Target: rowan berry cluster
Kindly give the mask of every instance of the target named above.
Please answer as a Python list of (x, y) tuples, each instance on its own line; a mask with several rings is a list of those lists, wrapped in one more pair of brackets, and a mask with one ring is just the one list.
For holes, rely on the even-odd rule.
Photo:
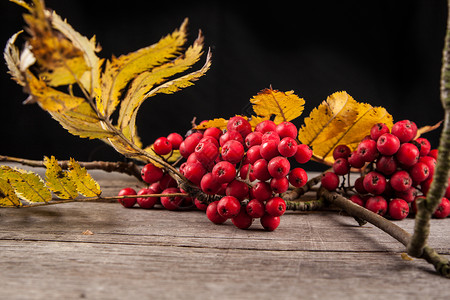
[[(300, 167), (291, 167), (293, 162), (303, 164), (309, 161), (312, 156), (311, 147), (297, 142), (298, 129), (292, 122), (284, 122), (277, 124), (269, 120), (261, 121), (254, 129), (246, 118), (236, 116), (229, 119), (225, 130), (214, 127), (192, 131), (184, 138), (175, 132), (166, 137), (159, 137), (152, 146), (156, 154), (165, 155), (176, 149), (184, 159), (178, 170), (192, 183), (197, 186), (207, 195), (218, 195), (221, 200), (205, 203), (196, 198), (182, 197), (161, 197), (160, 202), (166, 209), (173, 210), (192, 206), (205, 211), (208, 219), (215, 224), (221, 224), (230, 219), (235, 226), (242, 229), (248, 229), (255, 219), (259, 219), (264, 229), (271, 231), (277, 228), (286, 209), (286, 202), (279, 196), (288, 190), (289, 186), (300, 187), (306, 184), (308, 177), (304, 169)], [(183, 192), (169, 174), (152, 164), (147, 164), (142, 170), (142, 179), (150, 185), (138, 193), (154, 194), (159, 193), (166, 194)], [(158, 198), (137, 198), (138, 205), (147, 208), (152, 207), (158, 202)], [(121, 203), (127, 208), (136, 204), (130, 199), (121, 199)], [(129, 188), (123, 190), (129, 190), (120, 193), (133, 193)]]
[[(352, 168), (366, 170), (355, 180), (354, 189), (356, 193), (351, 196), (350, 200), (378, 214), (399, 220), (406, 218), (409, 214), (415, 212), (417, 198), (426, 196), (432, 181), (437, 157), (437, 149), (432, 149), (429, 141), (424, 137), (415, 138), (418, 130), (416, 124), (409, 120), (402, 120), (395, 123), (391, 130), (383, 123), (374, 125), (369, 134), (358, 145), (355, 151), (351, 151), (347, 145), (338, 145), (333, 152), (333, 171), (325, 173), (321, 179), (321, 185), (328, 190), (332, 191), (337, 189), (340, 184), (340, 177), (349, 174)], [(444, 218), (450, 215), (450, 187), (448, 187), (446, 193), (434, 215), (437, 218)]]

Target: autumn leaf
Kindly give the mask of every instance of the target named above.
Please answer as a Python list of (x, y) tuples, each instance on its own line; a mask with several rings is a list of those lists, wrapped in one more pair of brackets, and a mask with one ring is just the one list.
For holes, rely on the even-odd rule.
[(0, 178), (0, 207), (18, 207), (22, 206), (22, 204), (16, 194), (14, 190), (7, 180)]
[(304, 123), (299, 130), (298, 140), (302, 143), (311, 146), (313, 150), (314, 156), (319, 158), (329, 163), (333, 161), (332, 156), (332, 151), (337, 145), (344, 144), (354, 150), (359, 142), (369, 133), (372, 126), (377, 123), (386, 123), (390, 129), (392, 126), (392, 117), (383, 107), (373, 107), (369, 104), (357, 102), (348, 94), (344, 90), (331, 95), (317, 107), (313, 109), (308, 117), (304, 119)]
[(78, 162), (71, 158), (69, 164), (69, 177), (75, 184), (78, 192), (84, 196), (89, 197), (94, 197), (99, 196), (102, 192), (99, 185), (91, 176), (84, 167), (81, 167)]
[(297, 96), (293, 91), (283, 92), (269, 88), (263, 90), (251, 99), (249, 100), (253, 105), (253, 109), (257, 116), (269, 119), (274, 116), (273, 121), (277, 124), (286, 121), (290, 121), (300, 116), (303, 111), (305, 101)]
[(45, 177), (47, 187), (59, 198), (64, 199), (75, 199), (78, 195), (77, 188), (75, 184), (69, 176), (67, 172), (62, 170), (54, 156), (51, 156), (51, 158), (45, 157), (44, 160), (44, 164), (46, 168)]

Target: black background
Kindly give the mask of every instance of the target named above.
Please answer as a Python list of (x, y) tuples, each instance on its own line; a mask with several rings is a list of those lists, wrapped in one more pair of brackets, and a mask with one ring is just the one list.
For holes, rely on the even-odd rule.
[[(212, 69), (193, 86), (172, 95), (161, 95), (149, 99), (142, 107), (138, 116), (138, 129), (144, 144), (150, 144), (157, 136), (164, 136), (173, 131), (186, 132), (194, 115), (199, 120), (244, 113), (251, 97), (269, 86), (282, 91), (292, 90), (306, 101), (304, 114), (293, 122), (299, 126), (312, 109), (334, 92), (345, 90), (358, 101), (386, 107), (396, 120), (411, 119), (421, 126), (434, 124), (443, 118), (439, 95), (441, 56), (447, 14), (445, 0), (379, 1), (297, 1), (251, 2), (207, 1), (99, 1), (88, 0), (67, 1), (47, 0), (46, 4), (69, 22), (78, 31), (89, 38), (95, 34), (103, 49), (98, 56), (105, 58), (125, 54), (154, 43), (180, 25), (185, 17), (189, 18), (190, 43), (196, 37), (199, 29), (205, 34), (205, 46), (211, 48), (213, 55)], [(69, 134), (45, 112), (36, 105), (21, 105), (26, 96), (21, 89), (6, 73), (6, 67), (3, 62), (0, 66), (1, 110), (0, 127), (1, 147), (0, 154), (41, 160), (44, 155), (54, 155), (59, 159), (75, 158), (80, 161), (95, 160), (123, 160), (110, 146), (98, 141), (78, 138)], [(0, 41), (5, 45), (8, 38), (23, 27), (22, 8), (13, 3), (3, 0), (0, 3)], [(427, 135), (435, 148), (438, 142), (439, 130)], [(204, 58), (196, 67), (203, 64)]]

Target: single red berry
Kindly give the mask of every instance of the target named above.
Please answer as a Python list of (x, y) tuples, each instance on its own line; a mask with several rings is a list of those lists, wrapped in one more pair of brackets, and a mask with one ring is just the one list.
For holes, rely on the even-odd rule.
[(363, 182), (364, 180), (364, 176), (360, 176), (362, 177), (358, 177), (355, 181), (354, 186), (357, 193), (363, 195), (369, 193), (365, 190)]
[(268, 215), (270, 214), (266, 214), (260, 218), (260, 222), (264, 229), (268, 231), (273, 231), (279, 226), (280, 222), (280, 217), (276, 216)]
[(270, 184), (271, 188), (274, 193), (283, 193), (287, 191), (289, 187), (289, 181), (286, 177), (282, 177), (280, 178), (273, 178), (270, 180)]
[(339, 177), (333, 172), (325, 172), (327, 173), (323, 173), (321, 179), (321, 186), (328, 190), (329, 191), (333, 191), (337, 189), (339, 185)]
[(196, 133), (193, 133), (187, 137), (185, 139), (180, 145), (179, 149), (182, 156), (187, 159), (191, 153), (195, 152), (195, 148), (203, 136), (203, 134), (199, 132), (194, 132)]
[(163, 176), (164, 174), (162, 169), (158, 167), (157, 167), (151, 163), (147, 163), (141, 170), (141, 176), (144, 181), (145, 182), (149, 184), (159, 181)]
[(433, 182), (433, 177), (429, 177), (428, 179), (424, 181), (420, 184), (420, 188), (421, 192), (425, 195), (427, 195), (429, 190), (431, 186), (432, 180)]
[(202, 201), (196, 198), (194, 200), (194, 204), (196, 207), (198, 209), (202, 211), (206, 211), (206, 210), (208, 206), (209, 205), (205, 202), (202, 202)]
[(447, 186), (444, 197), (446, 197), (448, 200), (450, 197), (450, 176), (448, 180)]
[(332, 167), (335, 174), (340, 175), (344, 175), (349, 173), (350, 171), (350, 165), (347, 159), (345, 158), (337, 158), (334, 162)]
[(431, 149), (428, 155), (429, 156), (430, 156), (436, 159), (437, 160), (439, 150), (438, 152), (438, 149)]
[(415, 140), (420, 146), (420, 156), (424, 156), (428, 155), (431, 150), (431, 145), (428, 139), (421, 137), (420, 137)]
[(434, 217), (437, 218), (445, 218), (449, 216), (450, 214), (450, 202), (447, 198), (443, 197), (435, 212), (433, 214)]
[(408, 171), (411, 177), (412, 181), (416, 184), (418, 184), (424, 181), (429, 178), (430, 174), (430, 171), (428, 165), (422, 162), (418, 162), (412, 166)]
[(351, 196), (350, 197), (349, 199), (354, 203), (364, 207), (365, 202), (364, 201), (362, 197), (359, 195), (355, 194)]
[(261, 146), (259, 145), (254, 145), (247, 150), (246, 156), (248, 160), (248, 163), (252, 164), (262, 157), (260, 151)]
[(259, 201), (265, 201), (271, 198), (272, 196), (272, 191), (271, 187), (269, 183), (265, 181), (257, 181), (251, 188), (250, 192), (253, 198), (254, 198)]
[[(168, 210), (178, 210), (181, 206), (182, 208), (182, 203), (184, 199), (182, 196), (162, 196), (161, 198), (160, 196), (161, 205)], [(173, 187), (166, 189), (162, 191), (162, 194), (169, 194), (180, 193), (180, 189)]]
[(204, 166), (199, 162), (198, 161), (196, 162), (190, 163), (185, 166), (183, 170), (183, 174), (188, 180), (197, 185), (199, 185), (202, 178), (205, 173), (206, 175), (206, 170)]
[(235, 164), (240, 162), (241, 161), (243, 157), (245, 152), (244, 147), (241, 143), (235, 140), (228, 140), (222, 147), (221, 152), (221, 156), (223, 160), (228, 161)]
[(298, 163), (303, 164), (309, 162), (313, 154), (313, 152), (311, 148), (308, 145), (304, 144), (299, 144), (297, 147), (297, 151), (294, 156), (295, 159)]
[(286, 177), (290, 170), (290, 164), (287, 158), (280, 156), (278, 156), (271, 159), (268, 164), (268, 170), (270, 175), (274, 178), (279, 178)]
[(393, 155), (399, 150), (400, 146), (400, 141), (397, 136), (394, 135), (390, 133), (383, 133), (378, 139), (376, 145), (377, 143), (377, 149), (382, 155), (386, 155), (389, 156)]
[[(118, 199), (118, 202), (122, 204), (125, 208), (130, 208), (134, 206), (136, 202), (136, 198), (125, 198), (123, 199)], [(124, 196), (137, 195), (136, 191), (132, 188), (130, 187), (126, 187), (128, 188), (124, 188), (119, 191), (118, 196)]]
[(232, 196), (226, 196), (219, 200), (219, 201), (217, 205), (217, 210), (220, 215), (226, 218), (232, 218), (238, 215), (240, 211), (241, 207), (241, 205), (240, 201), (236, 198)]
[(270, 141), (263, 142), (260, 147), (260, 156), (268, 161), (274, 157), (278, 156), (280, 154), (278, 150), (278, 144), (280, 143), (274, 140), (268, 140)]
[(174, 132), (175, 133), (170, 133), (167, 137), (167, 138), (171, 144), (173, 149), (178, 150), (180, 146), (183, 141), (183, 137), (178, 133)]
[(149, 188), (156, 192), (157, 194), (158, 192), (158, 194), (162, 192), (165, 188), (161, 187), (161, 186), (160, 182), (155, 182), (151, 184), (150, 183)]
[(344, 145), (342, 144), (335, 147), (333, 151), (333, 157), (335, 160), (339, 158), (343, 158), (348, 159), (351, 153), (351, 149), (346, 145)]
[(304, 186), (307, 182), (308, 181), (308, 177), (307, 172), (302, 168), (298, 167), (291, 170), (288, 176), (289, 182), (295, 187), (300, 187)]
[[(154, 207), (158, 200), (158, 197), (144, 197), (140, 198), (137, 198), (136, 201), (139, 206), (146, 209)], [(153, 189), (149, 188), (143, 188), (136, 194), (139, 195), (145, 195), (156, 194), (156, 193)]]
[(219, 141), (219, 139), (223, 132), (219, 128), (213, 127), (211, 127), (204, 130), (203, 134), (204, 137), (210, 136)]
[(240, 133), (243, 138), (245, 138), (252, 130), (251, 124), (244, 118), (240, 116), (234, 116), (229, 119), (227, 123), (227, 131), (236, 131)]
[(272, 140), (278, 143), (279, 143), (281, 139), (279, 135), (274, 131), (268, 131), (264, 133), (263, 134), (261, 138), (263, 143), (267, 141)]
[(161, 137), (157, 139), (156, 139), (153, 145), (153, 149), (157, 155), (164, 155), (169, 154), (172, 150), (172, 145), (170, 141), (165, 137)]
[(382, 194), (385, 190), (386, 186), (386, 179), (384, 175), (375, 171), (371, 171), (364, 176), (363, 184), (364, 188), (368, 193), (372, 193), (373, 194), (378, 195)]
[(373, 162), (378, 154), (377, 148), (377, 144), (374, 140), (370, 139), (364, 139), (366, 140), (362, 140), (358, 145), (356, 151), (361, 155), (362, 159), (366, 162)]
[(278, 151), (282, 156), (287, 157), (291, 157), (295, 155), (297, 151), (297, 144), (296, 140), (290, 137), (284, 137), (280, 142), (277, 147)]
[(256, 125), (255, 130), (257, 132), (266, 133), (264, 132), (271, 131), (275, 131), (277, 126), (273, 121), (269, 120), (265, 120)]
[(409, 120), (402, 120), (395, 123), (392, 128), (391, 133), (397, 136), (402, 144), (410, 141), (416, 136), (417, 132), (417, 127), (415, 123)]
[(177, 187), (178, 185), (177, 181), (168, 173), (165, 173), (162, 178), (161, 178), (159, 182), (161, 191), (167, 188), (172, 187)]
[(227, 196), (232, 196), (238, 199), (239, 200), (243, 200), (247, 198), (249, 193), (249, 189), (248, 185), (244, 182), (235, 179), (228, 184), (225, 192)]
[(348, 160), (348, 161), (351, 167), (358, 168), (358, 169), (363, 167), (365, 165), (365, 161), (363, 157), (359, 152), (355, 150), (349, 155)]
[(232, 181), (235, 178), (236, 174), (236, 170), (235, 165), (227, 161), (222, 161), (218, 163), (213, 167), (212, 171), (212, 175), (215, 180), (220, 183), (228, 183)]
[(253, 199), (249, 201), (246, 207), (247, 214), (251, 217), (254, 218), (261, 218), (265, 213), (265, 206), (263, 202), (256, 199)]
[(412, 180), (408, 172), (404, 170), (397, 170), (391, 177), (389, 181), (390, 184), (392, 188), (396, 191), (400, 191), (400, 192), (408, 190), (412, 185)]
[(200, 141), (195, 148), (196, 159), (206, 167), (215, 161), (219, 154), (219, 150), (217, 146), (214, 143), (205, 141), (204, 142)]
[(419, 196), (419, 191), (418, 189), (414, 187), (411, 187), (404, 191), (395, 191), (395, 196), (404, 200), (408, 203), (409, 203), (413, 202), (416, 197)]
[(256, 179), (251, 171), (252, 165), (250, 164), (246, 164), (242, 166), (239, 171), (239, 177), (243, 180), (248, 180), (251, 182), (255, 181)]
[(411, 143), (402, 143), (400, 147), (395, 156), (399, 163), (407, 167), (409, 167), (415, 164), (419, 159), (419, 152), (418, 147)]
[(241, 229), (247, 229), (252, 225), (253, 221), (253, 217), (250, 216), (247, 212), (245, 207), (241, 207), (241, 209), (237, 216), (231, 218), (232, 223), (238, 228)]
[(377, 141), (380, 136), (385, 133), (389, 133), (390, 131), (388, 127), (385, 123), (377, 123), (371, 128), (370, 132), (370, 136), (373, 140)]
[(220, 147), (218, 140), (211, 136), (203, 136), (203, 137), (199, 142), (199, 143), (203, 143), (208, 142), (214, 144), (217, 148), (221, 148)]
[(255, 178), (261, 181), (265, 181), (271, 178), (271, 176), (268, 170), (268, 162), (264, 159), (263, 158), (258, 160), (253, 164), (251, 171), (251, 172)]
[(223, 224), (228, 218), (221, 216), (218, 211), (217, 206), (218, 208), (218, 202), (220, 201), (214, 201), (216, 202), (211, 202), (207, 207), (206, 211), (206, 215), (209, 220), (215, 224)]
[(428, 167), (430, 175), (431, 177), (434, 173), (434, 172), (436, 164), (436, 159), (430, 156), (423, 156), (419, 158), (419, 162), (425, 163)]
[(220, 136), (219, 141), (220, 146), (223, 147), (224, 144), (230, 140), (234, 140), (240, 142), (238, 143), (244, 144), (244, 139), (240, 133), (236, 131), (228, 131), (226, 132)]
[(286, 204), (284, 200), (280, 197), (275, 197), (266, 202), (265, 211), (270, 215), (274, 216), (278, 216), (278, 217), (284, 214), (286, 210)]
[(391, 217), (392, 218), (396, 220), (401, 220), (407, 217), (409, 213), (409, 207), (408, 203), (404, 200), (399, 198), (395, 198), (390, 201), (388, 208), (388, 212)]
[(281, 123), (277, 125), (275, 130), (278, 135), (279, 135), (281, 139), (286, 137), (290, 137), (294, 139), (297, 138), (298, 130), (297, 132), (297, 127), (291, 122), (284, 121), (286, 122), (281, 122)]
[(220, 183), (217, 181), (215, 179), (212, 174), (213, 173), (206, 173), (202, 178), (200, 184), (200, 186), (203, 192), (207, 194), (212, 195), (217, 193), (221, 187), (221, 183)]
[(388, 204), (385, 198), (381, 196), (372, 196), (367, 199), (365, 204), (365, 208), (373, 212), (382, 216), (386, 214), (388, 208)]
[(377, 159), (376, 164), (376, 171), (380, 172), (385, 175), (390, 175), (394, 173), (397, 170), (398, 164), (394, 156), (382, 156)]
[(262, 143), (262, 133), (260, 132), (252, 132), (248, 134), (245, 139), (245, 145), (247, 149), (251, 148), (252, 146), (259, 145)]

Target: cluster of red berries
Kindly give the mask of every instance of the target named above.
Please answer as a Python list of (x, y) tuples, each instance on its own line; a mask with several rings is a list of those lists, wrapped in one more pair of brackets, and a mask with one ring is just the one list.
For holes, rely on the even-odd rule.
[[(332, 191), (338, 188), (340, 183), (339, 176), (349, 174), (352, 168), (360, 169), (364, 167), (368, 172), (355, 180), (355, 194), (350, 197), (352, 201), (378, 214), (399, 220), (406, 218), (410, 212), (414, 213), (416, 209), (416, 200), (420, 197), (425, 197), (432, 181), (437, 157), (437, 149), (432, 149), (429, 141), (424, 137), (415, 138), (417, 134), (417, 127), (415, 123), (409, 120), (403, 120), (395, 123), (391, 130), (383, 122), (373, 126), (369, 135), (362, 140), (353, 152), (345, 145), (338, 145), (333, 152), (333, 171), (325, 173), (321, 179), (321, 185), (328, 190)], [(444, 218), (450, 215), (450, 186), (434, 214), (435, 218)]]
[[(270, 120), (262, 121), (253, 129), (248, 120), (240, 116), (236, 116), (229, 119), (225, 130), (213, 127), (200, 131), (194, 131), (184, 138), (175, 132), (166, 137), (159, 137), (152, 146), (156, 154), (165, 155), (177, 149), (185, 160), (180, 166), (179, 170), (191, 183), (197, 186), (207, 195), (220, 195), (221, 199), (208, 204), (196, 199), (177, 197), (161, 197), (160, 202), (167, 209), (176, 209), (192, 206), (205, 211), (208, 219), (216, 224), (221, 224), (230, 219), (235, 226), (242, 229), (248, 229), (255, 219), (259, 219), (262, 226), (267, 230), (271, 231), (277, 228), (286, 209), (286, 202), (278, 195), (288, 190), (289, 186), (300, 187), (306, 184), (308, 179), (305, 170), (299, 167), (291, 168), (291, 162), (295, 161), (301, 164), (308, 162), (312, 156), (311, 147), (297, 142), (298, 129), (292, 122), (284, 122), (277, 124)], [(141, 193), (153, 194), (157, 193), (168, 194), (182, 192), (175, 181), (161, 169), (148, 163), (142, 170), (143, 179), (150, 185)], [(151, 207), (157, 203), (157, 198), (137, 198), (136, 202), (142, 207)], [(134, 205), (133, 200), (123, 198), (120, 202), (127, 207)], [(125, 200), (130, 204), (125, 205)]]

